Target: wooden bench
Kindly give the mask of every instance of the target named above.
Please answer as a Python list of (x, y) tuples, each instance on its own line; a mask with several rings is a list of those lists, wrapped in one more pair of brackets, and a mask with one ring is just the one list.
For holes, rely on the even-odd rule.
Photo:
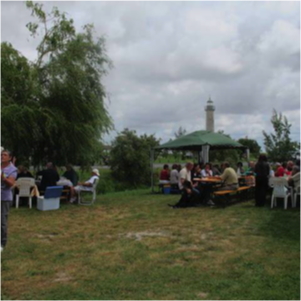
[(70, 188), (66, 186), (65, 185), (62, 191), (62, 195), (61, 193), (60, 200), (63, 201), (64, 201), (68, 202), (70, 198)]
[(213, 192), (214, 197), (221, 197), (219, 198), (225, 201), (223, 203), (224, 207), (229, 204), (231, 199), (231, 195), (238, 195), (240, 199), (240, 201), (242, 201), (248, 198), (245, 198), (243, 197), (248, 195), (243, 193), (247, 193), (251, 189), (254, 187), (250, 186), (242, 186), (234, 190), (222, 190)]
[(219, 190), (221, 191), (217, 191), (213, 192), (214, 195), (221, 196), (226, 195), (237, 192), (237, 190)]

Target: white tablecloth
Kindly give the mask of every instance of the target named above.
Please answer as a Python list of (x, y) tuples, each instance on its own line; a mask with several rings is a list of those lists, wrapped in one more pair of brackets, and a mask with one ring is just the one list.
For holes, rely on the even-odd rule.
[(72, 187), (73, 185), (71, 181), (67, 179), (63, 179), (61, 178), (57, 183), (57, 185), (62, 186), (67, 186)]

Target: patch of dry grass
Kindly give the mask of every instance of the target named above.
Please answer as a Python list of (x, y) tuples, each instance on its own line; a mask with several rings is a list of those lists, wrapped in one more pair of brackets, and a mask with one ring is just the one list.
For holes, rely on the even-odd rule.
[(299, 285), (299, 210), (271, 210), (267, 208), (255, 208), (251, 202), (237, 205), (225, 209), (195, 208), (172, 210), (166, 204), (177, 200), (177, 196), (150, 195), (143, 191), (129, 193), (117, 193), (99, 197), (95, 206), (87, 207), (64, 205), (59, 211), (40, 212), (29, 208), (12, 209), (9, 223), (9, 243), (2, 257), (2, 299), (87, 299), (274, 299), (296, 299), (300, 298)]

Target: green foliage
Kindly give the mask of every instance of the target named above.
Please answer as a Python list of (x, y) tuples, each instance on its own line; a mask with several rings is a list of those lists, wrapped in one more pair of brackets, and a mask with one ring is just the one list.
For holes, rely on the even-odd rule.
[(176, 139), (177, 138), (178, 138), (182, 136), (186, 135), (187, 131), (184, 127), (183, 129), (182, 126), (180, 126), (177, 132), (174, 133)]
[[(186, 151), (182, 151), (172, 150), (172, 154), (177, 158), (183, 160), (187, 159), (186, 158), (185, 153), (186, 155)], [(180, 126), (177, 132), (174, 133), (174, 135), (176, 139), (181, 137), (187, 134), (187, 130), (184, 127)], [(170, 141), (172, 140), (171, 138)]]
[(217, 164), (221, 164), (221, 163), (226, 161), (230, 163), (231, 166), (234, 167), (236, 166), (237, 162), (241, 161), (240, 155), (241, 151), (239, 150), (234, 150), (214, 150), (210, 151), (210, 157), (209, 155), (210, 161), (211, 162), (213, 162)]
[(275, 133), (268, 134), (263, 130), (265, 148), (270, 161), (277, 162), (275, 161), (281, 162), (286, 161), (293, 158), (295, 153), (300, 149), (300, 144), (296, 142), (291, 140), (290, 136), (290, 132), (291, 124), (289, 124), (287, 118), (280, 113), (278, 114), (274, 108), (273, 113), (271, 120)]
[(150, 152), (152, 148), (159, 145), (159, 141), (152, 135), (151, 136), (143, 135), (139, 137), (135, 134), (137, 132), (126, 129), (118, 135), (112, 143), (112, 149), (110, 155), (110, 164), (113, 174), (114, 179), (126, 184), (129, 187), (137, 187), (141, 185), (149, 185), (151, 172), (150, 165)]
[(164, 157), (159, 155), (155, 161), (155, 163), (160, 163), (165, 164), (165, 163), (169, 164), (176, 163), (186, 163), (188, 159), (187, 158), (183, 159), (182, 160), (180, 156), (177, 156), (169, 154), (168, 156)]
[(31, 155), (32, 147), (40, 136), (38, 130), (36, 121), (41, 115), (38, 102), (35, 97), (37, 92), (36, 79), (32, 64), (8, 43), (4, 42), (1, 45), (1, 73), (2, 83), (1, 88), (2, 108), (1, 112), (2, 126), (2, 145), (9, 149), (13, 150), (19, 157), (27, 158)]
[[(240, 150), (234, 149), (231, 149), (227, 150), (210, 150), (209, 159), (210, 157), (210, 162), (221, 163), (227, 161), (229, 162), (232, 167), (236, 166), (236, 163), (240, 161), (241, 159), (242, 151)], [(224, 131), (218, 131), (218, 133), (225, 135), (230, 138), (231, 138), (230, 135), (225, 134)]]
[(55, 8), (48, 14), (42, 10), (43, 5), (28, 1), (26, 4), (38, 21), (34, 23), (28, 23), (27, 27), (34, 38), (37, 34), (37, 30), (42, 31), (43, 35), (37, 49), (37, 60), (31, 63), (8, 44), (3, 42), (1, 46), (2, 72), (2, 97), (3, 145), (15, 151), (17, 156), (32, 157), (34, 165), (38, 165), (47, 160), (54, 160), (58, 165), (67, 162), (84, 165), (97, 161), (102, 146), (100, 142), (103, 133), (108, 132), (112, 127), (112, 122), (105, 106), (104, 100), (106, 93), (101, 81), (111, 63), (106, 54), (104, 38), (93, 38), (93, 26), (89, 24), (84, 26), (81, 33), (76, 32), (72, 19), (68, 20), (65, 15)]
[(238, 140), (238, 142), (245, 146), (249, 148), (250, 152), (253, 156), (258, 157), (258, 156), (260, 152), (261, 147), (259, 145), (256, 140), (246, 138), (242, 138)]

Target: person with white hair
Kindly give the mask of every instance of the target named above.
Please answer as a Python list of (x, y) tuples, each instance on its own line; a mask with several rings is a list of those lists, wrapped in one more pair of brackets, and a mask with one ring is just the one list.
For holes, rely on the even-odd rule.
[(2, 150), (1, 155), (1, 252), (2, 252), (7, 243), (8, 229), (8, 220), (9, 210), (11, 206), (13, 199), (12, 187), (14, 186), (15, 181), (17, 177), (17, 169), (11, 161), (12, 159), (12, 155), (10, 151), (6, 150)]
[(71, 197), (70, 202), (72, 203), (76, 203), (79, 190), (80, 191), (93, 191), (93, 185), (95, 182), (95, 181), (99, 179), (99, 170), (97, 169), (93, 169), (91, 173), (91, 175), (90, 179), (84, 182), (78, 182), (78, 185), (74, 187), (70, 187), (70, 193)]

